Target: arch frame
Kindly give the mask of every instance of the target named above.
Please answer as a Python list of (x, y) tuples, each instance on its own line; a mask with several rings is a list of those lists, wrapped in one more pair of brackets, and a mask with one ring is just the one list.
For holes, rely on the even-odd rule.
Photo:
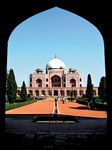
[[(51, 8), (55, 7), (59, 7), (63, 9), (67, 10), (80, 16), (86, 19), (96, 26), (102, 35), (104, 42), (105, 63), (105, 67), (106, 73), (105, 71), (106, 79), (106, 91), (107, 95), (106, 97), (108, 105), (107, 116), (107, 134), (112, 136), (112, 96), (111, 92), (112, 80), (111, 81), (112, 74), (111, 57), (112, 59), (111, 47), (112, 39), (111, 41), (112, 29), (111, 31), (112, 23), (110, 17), (109, 17), (111, 13), (110, 2), (106, 2), (105, 0), (100, 3), (100, 2), (93, 0), (90, 1), (88, 0), (86, 2), (82, 0), (81, 1), (77, 0), (76, 1), (72, 0), (62, 0), (64, 1), (56, 0), (52, 0), (54, 1), (48, 0), (41, 0), (33, 1), (31, 0), (27, 1), (27, 5), (18, 0), (14, 2), (4, 0), (1, 0), (0, 5), (0, 16), (1, 23), (0, 32), (0, 49), (1, 47), (0, 54), (0, 80), (0, 87), (1, 95), (0, 93), (1, 105), (0, 112), (2, 115), (1, 119), (4, 123), (5, 121), (4, 117), (5, 113), (5, 103), (4, 105), (6, 88), (5, 86), (6, 84), (6, 78), (7, 58), (8, 40), (10, 36), (10, 35), (17, 25), (18, 25), (23, 21), (36, 14)], [(106, 10), (106, 14), (105, 12), (104, 10)], [(7, 8), (7, 11), (3, 11), (6, 10)]]

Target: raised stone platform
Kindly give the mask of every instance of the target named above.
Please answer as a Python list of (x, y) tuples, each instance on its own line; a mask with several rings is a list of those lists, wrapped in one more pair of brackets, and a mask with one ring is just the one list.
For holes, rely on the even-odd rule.
[(34, 122), (33, 121), (30, 115), (30, 118), (24, 119), (20, 118), (12, 117), (6, 117), (6, 142), (8, 147), (16, 147), (16, 149), (22, 149), (20, 148), (29, 149), (43, 149), (47, 150), (51, 149), (60, 150), (75, 150), (83, 149), (86, 150), (90, 150), (92, 146), (92, 148), (96, 149), (97, 148), (106, 147), (106, 119), (96, 119), (82, 118), (78, 118), (78, 122), (72, 121), (55, 121), (41, 120)]

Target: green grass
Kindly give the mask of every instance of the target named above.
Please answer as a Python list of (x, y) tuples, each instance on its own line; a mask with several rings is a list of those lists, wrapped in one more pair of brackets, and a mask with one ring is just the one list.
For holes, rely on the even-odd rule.
[[(95, 102), (96, 108), (103, 110), (107, 110), (107, 102), (106, 102), (102, 103), (104, 102), (100, 99), (98, 98), (100, 97), (95, 97)], [(77, 100), (78, 103), (87, 105), (88, 102), (87, 98), (79, 98), (78, 102)]]
[(37, 100), (32, 99), (28, 99), (25, 101), (17, 101), (11, 104), (8, 103), (10, 102), (6, 102), (5, 105), (5, 111), (9, 110), (23, 106), (36, 102)]

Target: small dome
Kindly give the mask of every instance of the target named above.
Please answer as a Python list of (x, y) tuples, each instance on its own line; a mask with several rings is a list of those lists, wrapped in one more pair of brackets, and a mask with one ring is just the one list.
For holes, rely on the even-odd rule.
[(70, 67), (69, 72), (76, 72), (76, 69), (75, 68), (71, 68)]
[(43, 70), (39, 68), (37, 69), (36, 70), (37, 73), (42, 72), (43, 72)]
[(46, 69), (66, 69), (66, 67), (64, 63), (60, 60), (56, 58), (55, 58), (48, 62), (47, 66), (46, 64)]

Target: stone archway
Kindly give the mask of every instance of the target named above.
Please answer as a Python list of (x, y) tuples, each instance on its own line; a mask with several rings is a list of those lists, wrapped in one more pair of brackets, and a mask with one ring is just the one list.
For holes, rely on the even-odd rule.
[(58, 90), (54, 90), (54, 96), (58, 96)]
[(61, 87), (61, 78), (57, 75), (55, 75), (51, 77), (51, 81), (52, 87)]
[(79, 94), (81, 97), (84, 93), (83, 90), (79, 90)]
[[(101, 6), (101, 2), (95, 1), (94, 0), (90, 1), (78, 1), (68, 0), (70, 1), (62, 0), (64, 1), (56, 0), (51, 1), (47, 0), (46, 1), (42, 0), (38, 0), (34, 2), (31, 1), (33, 0), (29, 0), (28, 2), (27, 0), (27, 5), (19, 1), (17, 6), (16, 3), (12, 2), (7, 2), (1, 1), (0, 4), (1, 2), (0, 6), (5, 10), (7, 8), (8, 15), (5, 11), (6, 14), (4, 14), (4, 11), (1, 11), (1, 16), (0, 37), (0, 44), (1, 48), (0, 57), (1, 62), (0, 63), (0, 80), (1, 78), (0, 82), (0, 91), (4, 91), (0, 93), (1, 105), (3, 105), (0, 110), (4, 117), (4, 107), (6, 86), (6, 78), (5, 80), (7, 61), (7, 45), (9, 37), (11, 33), (17, 25), (21, 23), (21, 22), (35, 14), (43, 11), (52, 7), (57, 6), (64, 9), (72, 12), (81, 16), (89, 21), (97, 27), (101, 33), (104, 39), (105, 49), (105, 57), (106, 77), (106, 93), (107, 93), (106, 97), (108, 105), (107, 118), (108, 116), (107, 123), (108, 129), (108, 133), (112, 135), (112, 107), (112, 97), (111, 90), (112, 82), (111, 78), (112, 72), (111, 57), (112, 59), (111, 46), (111, 34), (112, 36), (111, 23), (110, 14), (111, 10), (110, 5), (112, 5), (108, 2), (102, 1), (102, 8)], [(4, 121), (4, 118), (0, 118)], [(104, 11), (106, 8), (106, 14), (105, 11)], [(8, 7), (5, 6), (9, 5), (8, 6)], [(100, 12), (99, 10), (100, 7)]]
[(65, 95), (65, 91), (64, 90), (60, 90), (60, 95), (64, 97)]
[(71, 88), (72, 87), (76, 87), (76, 80), (74, 79), (70, 79)]
[(35, 90), (35, 95), (38, 96), (39, 96), (39, 90)]
[(36, 83), (38, 87), (42, 87), (42, 80), (41, 79), (37, 79), (36, 82)]

